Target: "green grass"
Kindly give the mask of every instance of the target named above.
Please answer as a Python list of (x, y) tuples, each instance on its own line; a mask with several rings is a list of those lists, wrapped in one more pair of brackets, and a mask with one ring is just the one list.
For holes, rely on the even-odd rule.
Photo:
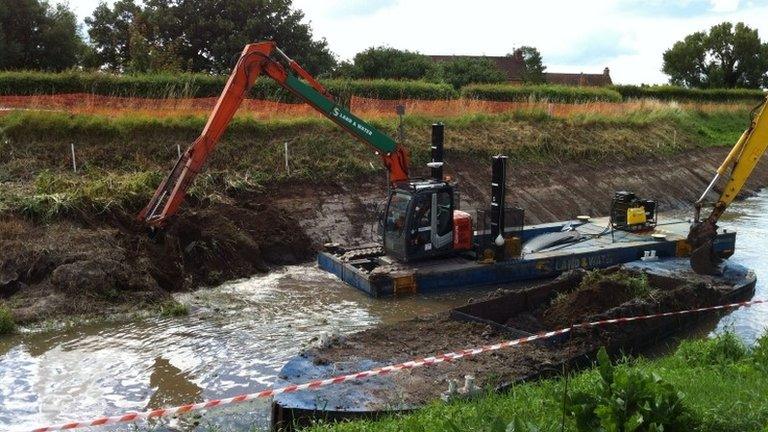
[(0, 335), (3, 335), (13, 333), (15, 330), (16, 326), (10, 311), (7, 307), (0, 305)]
[[(625, 360), (619, 367), (651, 376), (655, 374), (683, 394), (683, 404), (691, 412), (693, 420), (688, 430), (713, 432), (764, 431), (768, 421), (768, 377), (764, 372), (766, 364), (759, 347), (743, 356), (716, 360), (708, 357), (708, 353), (730, 351), (734, 340), (732, 336), (722, 336), (712, 340), (683, 342), (675, 354), (654, 360), (640, 359)], [(313, 432), (372, 431), (456, 431), (460, 430), (487, 431), (520, 430), (560, 431), (563, 417), (562, 411), (566, 380), (561, 378), (521, 384), (502, 394), (490, 393), (475, 400), (433, 404), (412, 414), (387, 417), (377, 421), (361, 421), (333, 424), (319, 424), (309, 430)], [(598, 391), (600, 379), (597, 369), (591, 369), (572, 376), (567, 382), (568, 394)], [(564, 430), (575, 431), (574, 420), (566, 415)], [(691, 355), (705, 359), (694, 364), (690, 362)], [(517, 428), (506, 429), (508, 424), (518, 422)], [(528, 422), (528, 427), (520, 427)], [(767, 345), (765, 336), (762, 340)]]

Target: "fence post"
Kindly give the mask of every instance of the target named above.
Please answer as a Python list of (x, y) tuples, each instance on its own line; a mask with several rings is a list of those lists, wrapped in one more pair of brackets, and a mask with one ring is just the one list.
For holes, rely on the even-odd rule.
[(71, 151), (72, 167), (74, 172), (76, 173), (77, 171), (76, 159), (75, 152), (75, 148), (74, 143), (71, 143)]
[(289, 149), (288, 142), (284, 142), (284, 146), (285, 167), (287, 175), (290, 175), (289, 158)]

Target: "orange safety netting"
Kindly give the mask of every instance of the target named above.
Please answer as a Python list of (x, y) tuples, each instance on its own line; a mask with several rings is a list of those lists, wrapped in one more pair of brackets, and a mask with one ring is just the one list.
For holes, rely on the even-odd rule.
[[(619, 115), (638, 110), (677, 106), (681, 108), (707, 111), (743, 109), (744, 104), (662, 102), (650, 100), (641, 100), (625, 102), (552, 103), (542, 102), (499, 102), (468, 99), (446, 100), (385, 100), (357, 97), (351, 97), (351, 111), (364, 118), (394, 117), (396, 105), (404, 105), (407, 114), (412, 114), (437, 117), (449, 117), (470, 114), (493, 114), (518, 111), (537, 111), (546, 113), (551, 116), (565, 118), (577, 114)], [(157, 99), (109, 96), (81, 93), (71, 94), (23, 96), (0, 96), (0, 110), (17, 109), (50, 110), (76, 113), (115, 116), (130, 114), (160, 117), (187, 115), (208, 115), (215, 105), (217, 98)], [(238, 114), (268, 119), (320, 116), (315, 110), (306, 104), (286, 103), (262, 100), (245, 99)]]

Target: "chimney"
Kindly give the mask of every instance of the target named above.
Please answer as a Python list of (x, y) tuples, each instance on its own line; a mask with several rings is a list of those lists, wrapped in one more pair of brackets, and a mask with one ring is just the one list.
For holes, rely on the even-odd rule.
[(610, 71), (608, 67), (605, 67), (603, 73), (604, 76), (608, 77), (610, 75)]

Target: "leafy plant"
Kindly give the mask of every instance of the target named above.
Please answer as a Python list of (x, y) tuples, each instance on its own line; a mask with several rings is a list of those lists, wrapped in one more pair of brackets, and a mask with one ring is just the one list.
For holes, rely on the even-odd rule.
[(683, 403), (683, 395), (655, 374), (648, 374), (639, 370), (626, 367), (617, 368), (612, 365), (605, 349), (601, 348), (598, 354), (598, 367), (600, 378), (597, 390), (593, 392), (581, 391), (569, 396), (566, 403), (566, 412), (573, 417), (579, 431), (629, 432), (642, 431), (654, 432), (691, 430), (692, 418)]

